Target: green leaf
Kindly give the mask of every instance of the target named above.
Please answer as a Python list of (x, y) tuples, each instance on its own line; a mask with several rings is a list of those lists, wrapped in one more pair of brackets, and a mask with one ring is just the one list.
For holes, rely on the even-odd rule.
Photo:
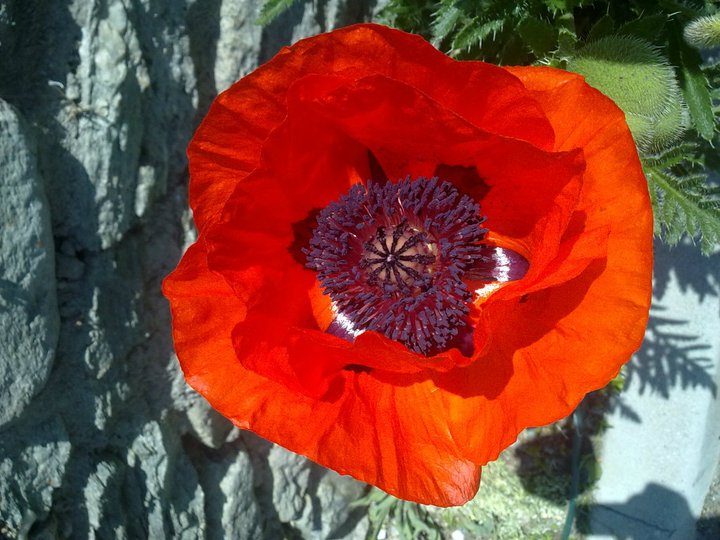
[(458, 31), (453, 40), (452, 45), (452, 49), (455, 51), (459, 51), (464, 49), (468, 49), (474, 44), (479, 20), (476, 18), (472, 18)]
[(572, 10), (572, 9), (577, 2), (573, 0), (543, 0), (543, 4), (545, 4), (549, 10), (555, 13), (559, 11), (566, 12)]
[(558, 43), (557, 56), (564, 59), (569, 58), (573, 56), (577, 47), (577, 37), (575, 29), (574, 20), (572, 13), (567, 13), (555, 19), (558, 27)]
[(366, 506), (369, 524), (366, 538), (376, 538), (382, 529), (396, 529), (401, 534), (401, 538), (422, 538), (426, 540), (442, 540), (441, 527), (425, 508), (421, 505), (398, 499), (373, 487), (367, 494), (350, 505), (355, 507)]
[(286, 10), (291, 7), (295, 0), (265, 0), (260, 12), (257, 22), (260, 25), (266, 25)]
[(614, 21), (609, 15), (605, 15), (598, 20), (597, 20), (590, 30), (587, 37), (587, 42), (591, 42), (606, 36), (611, 35), (614, 31)]
[(519, 23), (517, 29), (522, 39), (530, 48), (537, 58), (542, 58), (545, 56), (557, 46), (557, 33), (553, 26), (546, 22), (532, 16), (528, 16)]
[(654, 209), (656, 233), (661, 235), (669, 245), (675, 245), (684, 234), (699, 239), (703, 254), (709, 255), (720, 246), (720, 188), (708, 185), (705, 174), (692, 174), (680, 177), (669, 170), (646, 164), (645, 171), (649, 186), (650, 194)]
[(579, 7), (588, 2), (581, 0), (543, 0), (543, 2), (551, 12), (567, 12), (572, 11), (575, 7)]
[(463, 17), (463, 12), (454, 4), (443, 4), (440, 8), (434, 15), (433, 23), (431, 28), (433, 39), (433, 44), (437, 46), (455, 29), (458, 23)]
[[(512, 33), (503, 35), (503, 43), (501, 48), (497, 54), (497, 63), (500, 65), (526, 65), (530, 62), (529, 53), (526, 45), (522, 40), (517, 33)], [(546, 60), (548, 57), (544, 57), (539, 60)]]
[(677, 28), (671, 38), (671, 50), (674, 62), (678, 70), (679, 82), (689, 111), (693, 126), (700, 136), (709, 142), (713, 139), (715, 127), (712, 98), (710, 93), (708, 80), (701, 67), (702, 59), (698, 51), (688, 46), (678, 34)]
[(500, 19), (490, 21), (486, 23), (478, 25), (478, 18), (473, 18), (456, 34), (451, 47), (456, 51), (467, 50), (477, 45), (481, 47), (484, 40), (492, 34), (494, 38), (495, 34), (503, 29), (504, 20)]
[(678, 14), (688, 19), (692, 19), (701, 15), (701, 12), (694, 8), (688, 5), (688, 2), (677, 2), (673, 0), (658, 0), (659, 5), (663, 11), (669, 14)]
[(436, 0), (413, 0), (411, 3), (406, 0), (388, 0), (383, 7), (380, 8), (376, 18), (377, 22), (383, 24), (410, 32), (419, 34), (431, 40), (430, 31), (432, 14), (437, 10)]
[(663, 13), (652, 15), (644, 15), (623, 25), (619, 28), (617, 33), (623, 35), (629, 35), (641, 38), (652, 43), (657, 43), (661, 36), (668, 19), (668, 15)]
[(699, 149), (697, 145), (691, 142), (687, 142), (673, 146), (655, 154), (644, 154), (642, 159), (645, 166), (662, 169), (668, 169), (686, 163), (701, 166), (703, 162), (695, 156)]
[(567, 2), (564, 0), (543, 0), (543, 2), (552, 12), (559, 11), (563, 11), (567, 10)]

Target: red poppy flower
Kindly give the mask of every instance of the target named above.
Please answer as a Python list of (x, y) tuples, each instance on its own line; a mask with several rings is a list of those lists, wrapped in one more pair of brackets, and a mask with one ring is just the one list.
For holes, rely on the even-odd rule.
[(568, 415), (587, 392), (605, 385), (642, 342), (651, 294), (652, 215), (644, 176), (621, 110), (576, 75), (544, 67), (504, 68), (449, 59), (417, 36), (375, 25), (357, 25), (307, 39), (285, 50), (217, 98), (190, 145), (190, 202), (200, 235), (163, 286), (172, 308), (176, 350), (188, 382), (232, 422), (337, 471), (375, 485), (398, 497), (443, 506), (463, 504), (477, 492), (481, 466), (497, 457), (525, 427), (545, 424)]

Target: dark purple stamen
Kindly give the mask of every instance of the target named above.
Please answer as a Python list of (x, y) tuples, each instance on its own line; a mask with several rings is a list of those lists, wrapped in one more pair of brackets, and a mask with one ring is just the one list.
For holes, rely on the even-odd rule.
[(353, 336), (367, 329), (377, 331), (419, 353), (431, 355), (447, 349), (462, 327), (466, 326), (472, 296), (462, 279), (465, 272), (484, 261), (482, 241), (486, 232), (478, 204), (468, 196), (460, 194), (452, 184), (422, 177), (413, 181), (407, 178), (396, 182), (359, 184), (320, 212), (307, 255), (307, 266), (316, 271), (326, 294), (332, 299), (337, 318)]

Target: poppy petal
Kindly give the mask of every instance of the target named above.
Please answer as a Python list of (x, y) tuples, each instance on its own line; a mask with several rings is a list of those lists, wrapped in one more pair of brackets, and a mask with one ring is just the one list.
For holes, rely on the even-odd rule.
[[(217, 410), (243, 429), (249, 429), (319, 463), (378, 486), (397, 496), (443, 506), (463, 504), (473, 496), (477, 489), (480, 473), (475, 463), (461, 456), (462, 452), (436, 413), (445, 406), (443, 394), (431, 381), (423, 377), (398, 379), (388, 384), (363, 371), (346, 370), (323, 399), (317, 399), (248, 370), (238, 359), (230, 336), (237, 320), (248, 309), (221, 276), (209, 270), (202, 243), (198, 242), (189, 249), (178, 268), (164, 282), (164, 292), (171, 302), (173, 318), (173, 335), (187, 382), (208, 399)], [(349, 441), (362, 452), (347, 452)]]
[(197, 227), (201, 231), (206, 224), (218, 218), (225, 202), (237, 183), (259, 165), (261, 146), (272, 131), (282, 123), (286, 112), (286, 95), (292, 82), (310, 74), (338, 74), (354, 80), (372, 73), (401, 78), (461, 115), (469, 122), (487, 131), (528, 141), (541, 148), (550, 149), (553, 145), (553, 131), (540, 108), (517, 79), (500, 68), (479, 62), (455, 62), (438, 51), (420, 37), (393, 30), (379, 25), (366, 24), (352, 26), (303, 40), (280, 52), (274, 59), (240, 80), (216, 99), (188, 148), (190, 174), (193, 179), (189, 196)]
[[(611, 100), (584, 83), (581, 77), (554, 69), (512, 68), (512, 72), (520, 77), (546, 112), (556, 132), (556, 151), (567, 151), (573, 148), (582, 148), (586, 163), (583, 192), (576, 211), (583, 213), (583, 244), (593, 244), (593, 236), (605, 246), (606, 256), (589, 265), (583, 273), (571, 281), (530, 295), (526, 301), (505, 306), (510, 319), (500, 316), (513, 331), (493, 335), (517, 346), (520, 354), (533, 368), (533, 374), (556, 390), (542, 393), (548, 403), (543, 406), (526, 411), (520, 421), (538, 426), (566, 415), (588, 391), (606, 384), (641, 343), (646, 325), (651, 295), (652, 243), (652, 212), (646, 183), (633, 142), (622, 112)], [(587, 257), (587, 250), (579, 245), (580, 239), (567, 238), (566, 243), (577, 243), (557, 265), (572, 265), (574, 259)], [(555, 325), (546, 329), (539, 338), (528, 338), (526, 345), (517, 341), (523, 330), (555, 320)], [(526, 381), (526, 387), (520, 393), (532, 391), (531, 377), (513, 377), (513, 382)]]

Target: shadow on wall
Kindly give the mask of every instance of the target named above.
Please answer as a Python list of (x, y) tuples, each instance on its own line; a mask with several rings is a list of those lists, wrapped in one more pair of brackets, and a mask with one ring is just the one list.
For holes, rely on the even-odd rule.
[[(139, 538), (172, 531), (171, 515), (181, 515), (196, 525), (202, 517), (202, 500), (198, 494), (197, 477), (188, 458), (178, 450), (183, 423), (181, 406), (172, 394), (173, 374), (177, 372), (172, 355), (167, 304), (160, 294), (160, 282), (180, 257), (182, 232), (180, 221), (185, 208), (183, 150), (192, 131), (193, 103), (177, 67), (183, 24), (183, 10), (156, 2), (135, 2), (130, 10), (119, 2), (95, 2), (92, 7), (68, 1), (16, 0), (3, 6), (10, 21), (0, 57), (0, 94), (14, 104), (28, 120), (38, 144), (38, 159), (51, 207), (61, 328), (53, 371), (46, 385), (15, 424), (1, 427), (0, 463), (13, 465), (10, 475), (4, 467), (0, 479), (0, 537), (52, 537), (70, 534), (77, 537), (123, 534)], [(145, 220), (135, 211), (136, 190), (142, 171), (156, 170), (157, 195), (150, 202), (152, 219)], [(135, 61), (146, 66), (149, 83), (143, 92), (134, 70), (127, 67)], [(112, 57), (117, 62), (91, 78), (86, 72)], [(112, 52), (102, 36), (111, 36), (118, 44)], [(101, 238), (103, 224), (116, 233)], [(76, 96), (72, 80), (84, 80)]]
[[(698, 247), (686, 242), (671, 248), (659, 241), (655, 241), (654, 300), (643, 347), (625, 367), (626, 385), (638, 384), (640, 395), (649, 390), (669, 400), (673, 388), (699, 388), (708, 390), (713, 396), (717, 397), (717, 383), (714, 377), (714, 359), (708, 356), (711, 345), (708, 340), (717, 333), (717, 328), (704, 332), (688, 329), (689, 321), (674, 316), (674, 306), (665, 298), (672, 275), (683, 294), (696, 294), (700, 302), (720, 296), (720, 252), (707, 258), (701, 254)], [(717, 325), (717, 319), (709, 323)]]
[(643, 347), (626, 366), (625, 373), (627, 387), (638, 383), (640, 395), (647, 390), (660, 395), (666, 399), (670, 398), (671, 390), (677, 386), (683, 389), (692, 388), (707, 389), (715, 398), (717, 394), (717, 387), (712, 374), (715, 361), (707, 355), (712, 346), (705, 341), (709, 337), (687, 331), (687, 321), (661, 315), (672, 310), (664, 306), (655, 304), (652, 309)]
[(720, 251), (708, 257), (702, 255), (698, 246), (686, 241), (671, 247), (656, 239), (654, 247), (655, 260), (654, 271), (654, 296), (656, 300), (662, 300), (666, 293), (670, 278), (670, 274), (673, 273), (682, 292), (695, 292), (699, 297), (700, 301), (704, 301), (708, 296), (720, 297)]
[(197, 111), (194, 124), (198, 124), (206, 114), (212, 102), (218, 94), (214, 71), (217, 55), (217, 45), (220, 35), (220, 16), (221, 0), (206, 0), (201, 2), (194, 2), (188, 8), (186, 20), (189, 40), (190, 54), (193, 59), (193, 69), (196, 81), (196, 87), (198, 94), (198, 102)]
[[(614, 504), (592, 505), (580, 506), (579, 511), (585, 519), (578, 520), (578, 531), (582, 534), (594, 534), (611, 535), (617, 538), (646, 539), (685, 539), (696, 538), (703, 540), (720, 538), (720, 516), (697, 520), (691, 513), (686, 499), (678, 493), (657, 484), (649, 483), (643, 491), (630, 497), (627, 501)], [(644, 518), (648, 516), (655, 516), (654, 522), (650, 523)]]

